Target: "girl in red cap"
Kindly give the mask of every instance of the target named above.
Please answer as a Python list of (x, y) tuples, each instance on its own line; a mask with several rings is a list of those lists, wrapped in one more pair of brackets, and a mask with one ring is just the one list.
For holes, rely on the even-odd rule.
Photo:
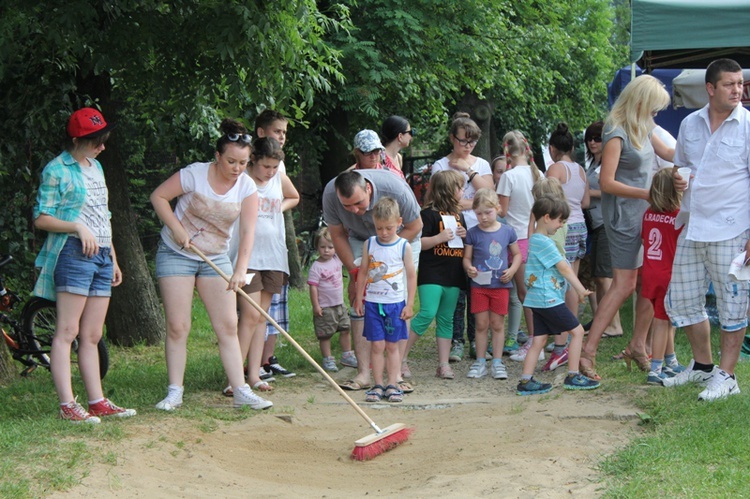
[[(129, 417), (135, 415), (136, 410), (120, 408), (104, 397), (100, 377), (98, 348), (111, 295), (111, 288), (123, 282), (113, 246), (107, 188), (101, 165), (95, 158), (104, 150), (111, 128), (100, 112), (92, 108), (84, 108), (73, 113), (68, 122), (66, 150), (44, 167), (34, 210), (35, 227), (49, 233), (36, 262), (41, 271), (33, 294), (57, 302), (57, 318), (50, 356), (50, 368), (60, 402), (60, 417), (75, 423), (99, 423), (102, 416)], [(78, 367), (88, 395), (88, 412), (74, 398), (71, 381), (71, 344), (78, 337)]]

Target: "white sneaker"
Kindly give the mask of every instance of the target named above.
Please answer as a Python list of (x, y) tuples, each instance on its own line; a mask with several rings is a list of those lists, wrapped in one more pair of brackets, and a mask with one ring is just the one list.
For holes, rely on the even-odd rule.
[(502, 361), (497, 361), (497, 362), (493, 360), (491, 367), (491, 371), (493, 379), (498, 379), (503, 380), (508, 379), (508, 376), (506, 368)]
[(663, 386), (667, 387), (680, 386), (690, 383), (700, 384), (698, 385), (706, 386), (713, 377), (717, 370), (716, 366), (711, 373), (705, 373), (707, 372), (693, 370), (695, 360), (693, 359), (684, 371), (671, 378), (665, 378), (662, 382)]
[(482, 362), (481, 360), (476, 360), (471, 366), (467, 375), (468, 378), (473, 378), (477, 379), (486, 376), (488, 371), (487, 372), (486, 362)]
[(168, 388), (168, 392), (166, 397), (154, 406), (158, 409), (167, 411), (171, 411), (181, 407), (183, 400), (184, 387), (169, 384)]
[[(523, 362), (531, 346), (532, 340), (530, 339), (525, 343), (513, 354), (509, 358), (514, 361), (519, 362)], [(545, 360), (545, 353), (543, 348), (539, 354), (538, 360), (541, 361)]]
[(736, 379), (731, 376), (723, 370), (719, 369), (714, 369), (714, 375), (704, 390), (699, 394), (698, 399), (705, 401), (713, 401), (727, 398), (730, 395), (738, 395), (740, 392)]
[(248, 384), (245, 384), (241, 387), (240, 387), (234, 391), (234, 407), (237, 408), (247, 405), (256, 410), (266, 409), (272, 407), (273, 403), (261, 397), (254, 393)]

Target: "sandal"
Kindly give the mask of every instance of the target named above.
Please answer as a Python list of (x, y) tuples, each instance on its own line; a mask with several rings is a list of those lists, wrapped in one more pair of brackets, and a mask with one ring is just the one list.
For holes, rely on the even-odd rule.
[(385, 392), (385, 396), (390, 403), (398, 403), (403, 402), (404, 392), (396, 386), (392, 385), (388, 385)]
[(622, 359), (626, 362), (628, 371), (631, 371), (631, 362), (634, 361), (640, 370), (646, 372), (650, 370), (651, 363), (647, 354), (640, 352), (631, 352), (629, 345), (622, 352)]
[(403, 393), (412, 393), (414, 390), (413, 386), (410, 383), (403, 380), (397, 381), (398, 387)]
[(452, 369), (448, 363), (440, 364), (437, 370), (436, 376), (442, 379), (454, 379), (455, 375)]
[(338, 383), (339, 387), (345, 390), (350, 391), (356, 391), (369, 389), (371, 387), (367, 384), (362, 384), (352, 379), (347, 381)]
[(381, 385), (375, 385), (365, 393), (365, 402), (375, 403), (381, 401), (384, 395), (384, 387)]
[(231, 385), (228, 385), (227, 387), (222, 390), (222, 394), (227, 397), (233, 397), (234, 394), (233, 389)]
[(254, 389), (261, 392), (269, 392), (273, 390), (273, 388), (270, 384), (265, 381), (261, 380), (253, 385), (253, 389)]
[[(595, 359), (589, 354), (583, 350), (581, 350), (580, 357), (579, 365), (579, 369), (580, 373), (589, 378), (598, 381), (602, 379), (596, 372), (595, 367), (596, 369)], [(584, 366), (583, 361), (589, 362), (592, 366)]]

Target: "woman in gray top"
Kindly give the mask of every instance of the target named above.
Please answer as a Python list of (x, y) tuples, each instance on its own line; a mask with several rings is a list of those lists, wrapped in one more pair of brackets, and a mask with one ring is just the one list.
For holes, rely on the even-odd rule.
[[(648, 75), (642, 75), (626, 86), (608, 116), (603, 131), (603, 150), (600, 182), (602, 193), (602, 214), (605, 228), (610, 244), (613, 272), (612, 285), (599, 304), (588, 336), (588, 340), (581, 354), (581, 373), (594, 379), (600, 379), (595, 370), (595, 357), (602, 334), (620, 307), (636, 288), (637, 273), (642, 261), (640, 228), (643, 214), (648, 205), (649, 188), (654, 152), (664, 159), (671, 160), (674, 153), (657, 137), (651, 133), (655, 125), (652, 117), (670, 103), (669, 95), (660, 81)], [(645, 354), (645, 337), (637, 355), (639, 359)], [(628, 361), (636, 356), (630, 349)]]

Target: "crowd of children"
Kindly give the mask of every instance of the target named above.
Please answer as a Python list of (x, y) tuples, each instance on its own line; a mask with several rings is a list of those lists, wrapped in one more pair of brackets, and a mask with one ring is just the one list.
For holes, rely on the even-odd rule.
[[(365, 400), (400, 402), (404, 396), (397, 383), (414, 345), (435, 320), (437, 351), (437, 378), (454, 379), (451, 361), (454, 316), (461, 291), (465, 291), (476, 329), (472, 349), (475, 358), (468, 371), (468, 378), (508, 379), (503, 353), (510, 353), (511, 360), (523, 362), (523, 372), (516, 391), (521, 396), (548, 392), (553, 387), (532, 377), (539, 361), (545, 360), (545, 348), (552, 353), (540, 370), (549, 372), (567, 364), (569, 370), (562, 387), (571, 390), (590, 390), (600, 387), (599, 375), (580, 359), (594, 363), (583, 348), (585, 330), (577, 318), (579, 305), (591, 294), (577, 278), (577, 265), (585, 251), (585, 225), (576, 218), (574, 238), (570, 237), (568, 222), (572, 209), (579, 210), (588, 206), (586, 171), (569, 158), (572, 143), (565, 124), (557, 126), (559, 150), (555, 151), (562, 173), (542, 175), (534, 163), (528, 142), (518, 130), (504, 136), (504, 157), (492, 162), (496, 189), (479, 188), (473, 192), (471, 214), (477, 224), (467, 229), (464, 189), (469, 178), (455, 167), (433, 172), (421, 216), (424, 225), (417, 278), (390, 280), (402, 272), (413, 272), (408, 250), (396, 233), (398, 208), (391, 199), (383, 199), (373, 207), (377, 235), (365, 242), (354, 309), (365, 315), (365, 336), (372, 345), (370, 363), (375, 384), (365, 395)], [(681, 371), (674, 352), (674, 332), (663, 308), (678, 232), (674, 225), (681, 199), (672, 182), (671, 168), (657, 173), (650, 191), (651, 208), (643, 216), (644, 269), (641, 293), (655, 308), (652, 355), (647, 383), (660, 385)], [(315, 323), (326, 370), (338, 371), (330, 346), (331, 335), (339, 331), (343, 365), (352, 365), (340, 264), (329, 263), (337, 260), (324, 228), (318, 239), (319, 262), (312, 265), (309, 280)], [(323, 322), (320, 300), (321, 269), (324, 265), (332, 270), (335, 317)], [(415, 294), (414, 285), (421, 305), (410, 326), (403, 320), (411, 316), (410, 302)], [(525, 313), (528, 336), (519, 333), (522, 306)], [(407, 346), (402, 355), (396, 344), (408, 336)], [(406, 295), (393, 282), (406, 283)], [(511, 333), (506, 340), (506, 315)], [(567, 194), (577, 196), (573, 204)], [(556, 340), (547, 346), (549, 336)], [(518, 345), (508, 352), (511, 343)]]

